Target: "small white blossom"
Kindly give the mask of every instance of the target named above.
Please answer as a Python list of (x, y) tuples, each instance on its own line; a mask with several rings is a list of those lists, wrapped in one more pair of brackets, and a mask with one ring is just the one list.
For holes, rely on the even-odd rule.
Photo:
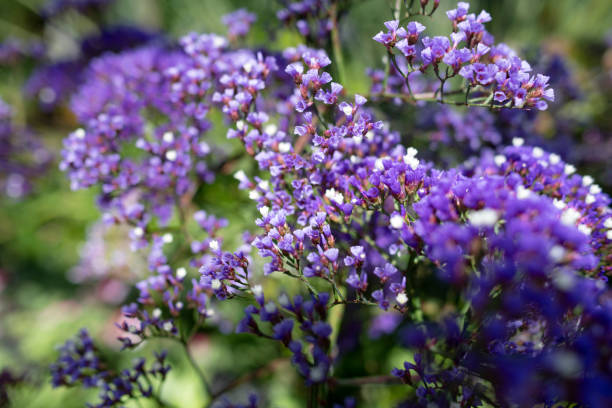
[(591, 176), (587, 175), (582, 178), (582, 185), (586, 187), (587, 186), (591, 186), (589, 185), (593, 184), (594, 180)]
[(587, 194), (585, 198), (585, 202), (588, 206), (596, 201), (595, 196), (591, 194)]
[(517, 189), (517, 198), (520, 199), (524, 199), (528, 198), (531, 194), (531, 191), (525, 188), (524, 186), (520, 185), (519, 185)]
[(544, 152), (542, 148), (538, 147), (534, 147), (532, 153), (534, 157), (539, 158), (543, 156)]
[(392, 228), (397, 229), (401, 229), (404, 224), (404, 219), (401, 215), (397, 214), (394, 215), (390, 217), (390, 224)]
[(592, 229), (586, 225), (585, 224), (582, 224), (578, 225), (578, 230), (584, 234), (586, 235), (590, 235), (592, 231)]
[(575, 209), (570, 207), (565, 210), (562, 214), (560, 219), (563, 224), (570, 226), (572, 226), (576, 224), (576, 222), (581, 216), (580, 212)]
[(280, 144), (279, 142), (278, 148), (279, 152), (283, 153), (287, 153), (290, 152), (291, 148), (291, 144), (287, 142), (281, 142)]
[(404, 305), (409, 301), (408, 297), (404, 292), (400, 292), (396, 297), (396, 300), (398, 304), (403, 306)]
[(278, 127), (274, 124), (269, 124), (264, 128), (264, 132), (269, 135), (273, 135), (277, 133), (278, 129)]
[(505, 163), (507, 159), (506, 158), (504, 155), (499, 154), (494, 157), (494, 161), (495, 163), (498, 167)]
[(516, 137), (517, 138), (513, 138), (512, 141), (513, 146), (518, 147), (522, 146), (524, 143), (524, 139)]
[(557, 209), (562, 210), (566, 207), (566, 203), (564, 201), (557, 199), (553, 199), (553, 204)]
[(554, 165), (554, 164), (558, 164), (560, 161), (560, 156), (554, 153), (553, 153), (549, 155), (549, 162)]
[(176, 160), (177, 158), (177, 152), (174, 150), (170, 150), (166, 152), (165, 156), (167, 160), (172, 161)]
[(177, 278), (182, 280), (183, 279), (186, 277), (187, 273), (187, 272), (186, 268), (182, 267), (181, 267), (177, 269), (176, 274)]
[(247, 178), (246, 173), (242, 170), (238, 170), (234, 175), (233, 177), (238, 180), (241, 181), (246, 180)]
[(477, 211), (472, 211), (467, 215), (469, 222), (473, 225), (477, 227), (489, 227), (495, 225), (499, 218), (499, 214), (495, 209), (485, 208)]
[(565, 256), (566, 251), (563, 247), (559, 245), (555, 245), (550, 249), (549, 253), (550, 257), (554, 262), (558, 262), (562, 261)]
[(84, 139), (86, 135), (86, 133), (84, 129), (83, 128), (79, 128), (73, 132), (74, 136), (78, 139)]
[(329, 200), (338, 204), (343, 204), (344, 200), (344, 196), (339, 192), (338, 192), (333, 188), (326, 190), (325, 195)]
[(213, 279), (211, 282), (211, 288), (214, 290), (218, 290), (221, 288), (222, 284), (221, 280), (217, 279)]
[(162, 137), (163, 141), (167, 143), (172, 143), (174, 140), (174, 136), (172, 132), (165, 132)]

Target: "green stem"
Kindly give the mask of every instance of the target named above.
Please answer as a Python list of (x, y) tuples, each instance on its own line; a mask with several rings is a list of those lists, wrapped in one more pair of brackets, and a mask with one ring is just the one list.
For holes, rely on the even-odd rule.
[(211, 387), (205, 376), (203, 372), (198, 365), (190, 351), (187, 342), (183, 339), (180, 341), (183, 346), (184, 351), (187, 358), (190, 364), (194, 370), (197, 374), (203, 387), (207, 394), (207, 396), (212, 396), (213, 394)]

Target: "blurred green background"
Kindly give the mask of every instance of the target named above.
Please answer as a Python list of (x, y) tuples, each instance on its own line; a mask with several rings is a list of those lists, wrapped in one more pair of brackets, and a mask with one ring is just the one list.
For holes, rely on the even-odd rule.
[[(129, 291), (129, 287), (114, 288), (118, 281), (75, 282), (82, 251), (88, 251), (90, 263), (81, 268), (106, 268), (131, 281), (143, 273), (146, 266), (141, 256), (121, 253), (123, 231), (105, 232), (98, 226), (99, 212), (95, 205), (96, 191), (70, 191), (66, 178), (57, 170), (57, 159), (46, 176), (36, 181), (33, 194), (19, 200), (0, 198), (0, 366), (26, 376), (27, 381), (8, 390), (13, 407), (82, 407), (88, 396), (83, 390), (52, 390), (46, 368), (56, 357), (56, 347), (85, 325), (103, 344), (118, 366), (128, 363), (134, 355), (149, 354), (147, 349), (119, 354), (113, 325), (118, 315), (117, 299), (112, 296), (113, 290)], [(177, 38), (191, 31), (226, 33), (220, 17), (236, 8), (245, 7), (259, 16), (247, 43), (251, 46), (264, 46), (277, 50), (300, 43), (300, 37), (293, 31), (281, 30), (274, 13), (281, 7), (277, 0), (118, 0), (101, 15), (101, 21), (95, 22), (76, 13), (68, 13), (53, 25), (41, 28), (38, 12), (43, 2), (36, 0), (0, 0), (0, 41), (9, 37), (28, 39), (43, 38), (52, 59), (64, 58), (75, 52), (79, 38), (103, 24), (134, 24)], [(476, 0), (471, 2), (474, 12), (484, 8), (492, 14), (494, 20), (486, 26), (497, 38), (519, 50), (552, 50), (568, 57), (579, 83), (586, 88), (588, 103), (581, 105), (580, 115), (596, 120), (609, 118), (611, 100), (591, 85), (593, 76), (610, 75), (611, 55), (604, 38), (612, 36), (612, 3), (608, 0)], [(365, 71), (368, 66), (380, 67), (383, 49), (370, 39), (391, 16), (391, 2), (386, 0), (355, 0), (341, 24), (341, 37), (348, 75), (345, 87), (351, 92), (367, 93), (369, 84)], [(224, 336), (212, 330), (199, 337), (193, 347), (203, 369), (231, 373), (244, 371), (285, 355), (280, 349), (247, 336)], [(0, 97), (15, 107), (18, 121), (31, 127), (58, 157), (62, 138), (77, 125), (68, 110), (45, 114), (22, 96), (22, 88), (32, 66), (0, 67)], [(233, 232), (251, 228), (253, 209), (230, 175), (219, 176), (216, 183), (206, 189), (203, 205), (206, 210), (229, 219)], [(171, 362), (175, 365), (163, 395), (181, 407), (200, 407), (204, 400), (183, 355), (169, 344)], [(295, 376), (292, 370), (281, 367), (277, 375), (267, 374), (257, 381), (264, 389), (265, 397), (276, 407), (298, 407)], [(372, 373), (387, 373), (403, 353), (390, 336), (357, 356)], [(388, 406), (398, 394), (394, 387), (373, 387), (362, 390), (362, 398), (373, 406)], [(443, 33), (449, 26), (442, 12), (455, 6), (455, 2), (442, 0), (439, 12), (423, 22), (435, 33)], [(218, 129), (213, 137), (223, 140), (224, 130)], [(99, 245), (85, 245), (88, 237)]]

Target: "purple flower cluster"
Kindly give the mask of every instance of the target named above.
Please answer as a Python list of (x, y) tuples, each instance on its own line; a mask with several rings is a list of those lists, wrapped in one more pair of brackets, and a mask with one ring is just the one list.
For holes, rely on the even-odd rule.
[[(343, 330), (330, 319), (333, 307), (373, 306), (386, 312), (391, 324), (379, 324), (387, 333), (405, 320), (399, 339), (415, 356), (391, 374), (416, 389), (405, 400), (405, 406), (549, 405), (563, 401), (596, 406), (608, 404), (612, 380), (609, 339), (612, 332), (610, 293), (606, 281), (611, 269), (612, 216), (609, 198), (590, 176), (577, 176), (575, 167), (538, 147), (527, 147), (521, 138), (496, 153), (486, 152), (459, 167), (442, 170), (418, 157), (416, 148), (402, 145), (398, 134), (376, 118), (362, 95), (350, 95), (326, 70), (332, 62), (325, 52), (303, 46), (286, 50), (282, 55), (233, 48), (227, 39), (213, 34), (192, 34), (181, 39), (182, 52), (154, 46), (98, 59), (88, 69), (88, 80), (73, 100), (73, 109), (84, 126), (66, 138), (62, 164), (75, 188), (102, 187), (101, 203), (108, 211), (107, 220), (129, 224), (133, 249), (148, 247), (149, 276), (137, 284), (138, 302), (124, 307), (123, 347), (133, 347), (152, 337), (176, 337), (184, 344), (213, 313), (212, 302), (252, 297), (236, 330), (278, 342), (291, 352), (291, 361), (316, 397), (318, 388), (334, 383), (332, 373), (338, 357), (331, 340)], [(411, 81), (431, 68), (442, 83), (438, 91), (442, 100), (445, 80), (462, 75), (477, 98), (499, 107), (540, 108), (552, 97), (545, 77), (529, 75), (529, 66), (504, 46), (496, 46), (482, 25), (491, 19), (487, 13), (469, 14), (467, 2), (446, 13), (454, 26), (450, 37), (421, 38), (424, 26), (413, 22), (404, 27), (392, 20), (374, 39), (386, 46), (394, 63), (396, 47), (406, 58), (394, 68), (405, 80), (401, 87), (412, 93)], [(197, 188), (215, 177), (209, 163), (212, 149), (202, 137), (212, 125), (206, 118), (212, 109), (219, 109), (228, 127), (227, 138), (239, 140), (259, 167), (250, 174), (240, 169), (233, 176), (257, 207), (256, 234), (244, 234), (245, 245), (234, 251), (223, 251), (225, 220), (193, 207)], [(462, 119), (440, 112), (437, 125), (448, 132), (440, 140), (456, 139), (476, 151), (482, 143), (499, 144), (502, 137), (496, 133), (484, 134), (492, 124), (477, 111)], [(56, 370), (59, 384), (72, 384), (71, 374), (87, 386), (91, 380), (80, 368), (92, 364), (95, 373), (102, 370), (86, 334), (81, 345), (65, 347)], [(267, 283), (276, 278), (292, 279), (310, 294), (271, 297)], [(105, 395), (117, 393), (114, 404), (138, 388), (137, 368), (117, 380), (137, 385), (109, 385)], [(433, 319), (423, 317), (425, 303), (446, 306)], [(234, 34), (239, 37), (246, 23), (238, 12)], [(468, 133), (465, 119), (485, 124)], [(199, 269), (199, 279), (187, 280), (190, 268)], [(195, 236), (191, 214), (203, 237)], [(265, 264), (250, 256), (253, 248)]]
[(286, 25), (295, 27), (300, 34), (306, 39), (307, 43), (323, 46), (329, 41), (329, 35), (333, 28), (333, 22), (331, 12), (331, 7), (337, 7), (344, 2), (341, 0), (289, 0), (284, 2), (286, 7), (277, 12), (277, 18)]
[(20, 198), (28, 193), (32, 188), (32, 181), (47, 169), (52, 157), (50, 152), (45, 148), (35, 135), (28, 130), (20, 127), (14, 121), (12, 108), (0, 98), (0, 190), (2, 194), (15, 199)]
[(119, 25), (117, 26), (103, 28), (100, 33), (83, 38), (80, 44), (80, 55), (76, 58), (47, 63), (37, 67), (28, 79), (24, 87), (25, 94), (30, 98), (35, 99), (43, 110), (49, 112), (66, 103), (90, 74), (86, 70), (89, 62), (94, 58), (106, 52), (120, 52), (160, 40), (158, 35), (135, 27)]
[(223, 16), (222, 21), (228, 28), (228, 36), (230, 40), (238, 38), (245, 37), (249, 33), (251, 26), (256, 20), (256, 15), (247, 11), (246, 9), (242, 8), (230, 13)]
[[(176, 107), (171, 98), (170, 82), (165, 75), (167, 65), (182, 58), (182, 54), (157, 48), (144, 48), (120, 54), (104, 56), (93, 62), (88, 72), (88, 79), (73, 99), (73, 109), (85, 127), (74, 132), (65, 140), (61, 168), (70, 174), (72, 189), (86, 188), (98, 184), (102, 186), (102, 201), (107, 208), (119, 211), (109, 216), (114, 221), (124, 220), (134, 226), (134, 241), (138, 243), (152, 217), (151, 211), (165, 225), (169, 220), (177, 197), (185, 194), (194, 187), (194, 180), (210, 181), (212, 176), (204, 159), (212, 149), (200, 136), (210, 125), (203, 119), (191, 123), (181, 119), (181, 109)], [(166, 118), (159, 121), (160, 125), (150, 131), (145, 128), (147, 108)], [(126, 148), (141, 152), (135, 156), (125, 155)]]
[[(292, 352), (292, 362), (298, 371), (305, 379), (308, 385), (324, 382), (328, 376), (332, 361), (329, 355), (330, 345), (331, 326), (326, 322), (328, 310), (329, 294), (323, 293), (312, 295), (311, 299), (305, 300), (299, 295), (291, 299), (285, 293), (278, 298), (278, 307), (274, 302), (265, 300), (261, 286), (255, 286), (252, 291), (259, 306), (250, 305), (245, 310), (245, 317), (239, 324), (237, 328), (238, 332), (248, 333), (278, 341)], [(302, 339), (294, 337), (294, 327), (297, 323)], [(263, 328), (264, 324), (271, 327), (267, 330)], [(304, 341), (310, 346), (304, 348)], [(255, 319), (255, 315), (259, 317), (259, 322)]]
[(59, 348), (60, 355), (58, 359), (51, 367), (52, 383), (54, 387), (81, 385), (86, 388), (98, 388), (100, 401), (90, 406), (97, 408), (102, 408), (122, 406), (127, 400), (142, 398), (152, 398), (154, 393), (152, 380), (162, 383), (171, 367), (166, 364), (166, 352), (155, 353), (155, 360), (147, 369), (145, 358), (138, 358), (132, 367), (116, 372), (109, 370), (106, 362), (101, 358), (99, 350), (95, 346), (92, 339), (86, 330), (82, 329), (75, 338), (67, 341)]
[[(373, 39), (387, 47), (389, 58), (393, 60), (395, 70), (400, 71), (406, 82), (410, 82), (409, 74), (416, 71), (426, 72), (431, 68), (440, 82), (439, 94), (443, 102), (446, 81), (459, 75), (467, 81), (468, 89), (464, 92), (466, 101), (470, 95), (477, 95), (477, 102), (490, 106), (547, 109), (547, 101), (554, 101), (554, 91), (548, 86), (549, 77), (539, 74), (531, 76), (531, 66), (525, 61), (520, 59), (513, 50), (504, 44), (495, 45), (492, 36), (486, 31), (484, 24), (491, 21), (491, 16), (484, 10), (478, 16), (469, 12), (469, 3), (459, 2), (457, 8), (446, 12), (453, 25), (453, 31), (449, 36), (421, 37), (425, 27), (420, 22), (410, 22), (405, 28), (400, 26), (398, 19), (384, 23), (388, 31), (376, 34)], [(395, 50), (396, 48), (406, 63), (406, 72), (397, 64)]]

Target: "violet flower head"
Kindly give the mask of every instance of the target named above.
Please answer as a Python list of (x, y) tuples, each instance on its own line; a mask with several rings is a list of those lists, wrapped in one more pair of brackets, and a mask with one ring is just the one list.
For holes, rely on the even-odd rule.
[(250, 12), (243, 8), (222, 16), (222, 21), (228, 28), (228, 35), (230, 39), (233, 38), (242, 37), (246, 36), (249, 32), (252, 24), (256, 21), (256, 15)]

